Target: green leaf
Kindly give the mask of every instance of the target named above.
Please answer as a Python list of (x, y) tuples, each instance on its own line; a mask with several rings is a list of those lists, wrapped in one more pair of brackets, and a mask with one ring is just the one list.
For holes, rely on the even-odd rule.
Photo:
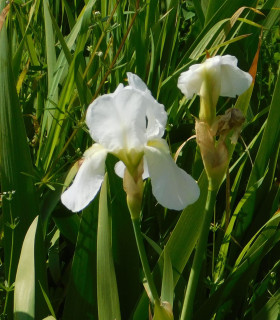
[[(43, 142), (44, 134), (41, 135), (40, 139), (39, 150), (37, 156), (37, 166), (41, 160), (45, 169), (48, 168), (52, 160), (54, 151), (60, 152), (56, 148), (59, 143), (60, 148), (64, 143), (62, 136), (63, 128), (64, 130), (66, 125), (62, 126), (63, 122), (67, 117), (68, 107), (73, 94), (74, 85), (74, 81), (76, 78), (77, 69), (75, 64), (76, 62), (76, 58), (80, 52), (84, 50), (85, 43), (88, 36), (87, 29), (84, 27), (89, 25), (92, 6), (95, 4), (95, 0), (89, 0), (81, 12), (66, 42), (62, 40), (61, 33), (57, 25), (53, 23), (53, 26), (59, 38), (62, 42), (62, 50), (57, 60), (51, 85), (48, 89), (48, 98), (46, 102), (41, 131), (43, 134), (46, 130), (48, 134), (48, 138), (44, 144)], [(53, 101), (59, 84), (64, 84), (58, 101)], [(75, 48), (74, 58), (70, 62), (70, 50)], [(82, 86), (82, 82), (79, 76), (76, 84), (79, 90)], [(48, 15), (52, 18), (51, 12), (49, 10)], [(75, 45), (76, 40), (78, 42), (76, 46)], [(69, 64), (71, 69), (69, 71)]]
[(121, 320), (117, 285), (113, 260), (112, 254), (111, 233), (111, 218), (108, 212), (107, 197), (107, 176), (106, 175), (103, 183), (100, 194), (99, 207), (98, 230), (97, 235), (97, 288), (98, 310), (99, 319), (112, 319)]
[(65, 8), (68, 19), (68, 22), (71, 29), (72, 29), (75, 24), (75, 20), (71, 11), (70, 5), (72, 4), (68, 4), (67, 0), (63, 0), (63, 4)]
[[(173, 268), (173, 276), (174, 286), (175, 286), (194, 248), (198, 238), (202, 223), (207, 194), (208, 184), (207, 176), (206, 176), (205, 171), (201, 176), (198, 182), (200, 189), (200, 198), (193, 204), (184, 209), (171, 235), (161, 256), (154, 272), (158, 272), (162, 267), (164, 259), (164, 251), (168, 250)], [(142, 320), (144, 314), (147, 315), (148, 311), (148, 299), (145, 293), (143, 294), (134, 314), (134, 320)]]
[(265, 305), (254, 317), (255, 320), (264, 320), (262, 319), (269, 320), (277, 320), (279, 319), (280, 309), (279, 303), (280, 295), (280, 288), (269, 300)]
[(211, 317), (225, 301), (233, 299), (235, 295), (240, 296), (240, 285), (246, 287), (253, 274), (252, 270), (263, 258), (280, 240), (280, 232), (278, 228), (280, 221), (280, 214), (278, 213), (269, 220), (252, 238), (247, 244), (237, 259), (235, 267), (228, 278), (225, 281), (218, 289), (205, 303), (198, 311), (193, 319), (197, 320)]
[[(277, 24), (277, 20), (279, 19), (280, 13), (279, 6), (280, 8), (280, 0), (273, 0), (271, 1), (266, 1), (263, 6), (262, 10), (266, 10), (269, 9), (269, 12), (263, 24), (264, 28), (264, 38), (266, 37), (269, 32), (270, 32), (271, 28), (275, 27), (275, 24)], [(278, 11), (277, 9), (278, 7)]]
[(49, 316), (46, 318), (44, 319), (50, 319), (48, 320), (55, 319), (55, 313), (51, 304), (51, 302), (47, 294), (41, 284), (39, 282), (41, 290), (44, 297), (46, 303), (50, 312), (52, 315), (53, 316)]
[(98, 205), (98, 196), (82, 213), (78, 236), (71, 269), (70, 277), (63, 315), (63, 320), (74, 319), (89, 319), (93, 320), (98, 318), (97, 313), (96, 279), (96, 239), (97, 227)]
[(217, 260), (218, 261), (216, 267), (215, 266), (214, 279), (216, 281), (220, 281), (224, 271), (224, 269), (226, 265), (226, 259), (230, 242), (231, 235), (237, 218), (242, 208), (250, 198), (252, 196), (253, 196), (262, 183), (266, 175), (268, 170), (267, 169), (263, 177), (247, 190), (242, 198), (239, 202), (234, 211), (231, 219), (227, 229), (222, 243), (220, 249)]
[(66, 214), (62, 215), (53, 215), (53, 219), (58, 228), (63, 236), (65, 236), (71, 243), (76, 244), (80, 222), (80, 217), (76, 214), (72, 214), (64, 215)]
[[(243, 0), (230, 1), (232, 0), (226, 0), (228, 1), (223, 1), (222, 6), (219, 6), (219, 10), (214, 9), (216, 8), (211, 9), (211, 15), (208, 9), (208, 18), (206, 18), (206, 23), (201, 33), (197, 36), (195, 40), (185, 54), (183, 58), (178, 65), (176, 73), (181, 72), (184, 67), (191, 57), (196, 60), (200, 56), (203, 51), (208, 48), (210, 44), (212, 39), (216, 39), (218, 37), (221, 26), (230, 20), (236, 12), (243, 4)], [(256, 0), (250, 0), (246, 2), (246, 6), (251, 7), (255, 7)], [(215, 41), (215, 45), (219, 45), (223, 38), (223, 37), (219, 37), (219, 41), (217, 44)], [(211, 1), (215, 7), (216, 5), (215, 0)], [(225, 34), (224, 30), (222, 31), (223, 35)], [(222, 1), (217, 1), (218, 3)]]
[[(0, 164), (1, 186), (2, 192), (15, 191), (15, 193), (10, 201), (3, 197), (2, 209), (5, 238), (4, 239), (4, 248), (6, 267), (6, 278), (10, 284), (14, 282), (21, 246), (26, 233), (31, 223), (38, 212), (38, 206), (32, 178), (33, 172), (32, 163), (28, 146), (26, 133), (17, 95), (15, 83), (11, 66), (11, 60), (5, 22), (0, 32), (0, 111)], [(18, 219), (17, 225), (13, 231), (9, 225), (13, 224)], [(11, 250), (12, 237), (14, 237), (14, 242), (17, 245)], [(11, 263), (9, 267), (9, 260)]]
[[(54, 76), (56, 62), (55, 43), (54, 35), (51, 18), (50, 15), (48, 8), (48, 0), (43, 0), (44, 16), (45, 29), (46, 45), (46, 55), (48, 67), (47, 69), (48, 73), (48, 92), (52, 86), (52, 84)], [(56, 104), (58, 100), (58, 87), (56, 87), (51, 98)]]
[(167, 250), (164, 250), (164, 258), (163, 277), (162, 282), (161, 297), (161, 301), (164, 302), (168, 302), (172, 310), (173, 304), (174, 289), (173, 280), (173, 273), (172, 266), (169, 254)]
[(199, 1), (193, 1), (193, 3), (196, 13), (201, 25), (203, 26), (204, 24), (205, 18), (204, 13), (202, 9), (201, 2)]
[(174, 320), (173, 313), (172, 315), (172, 310), (170, 310), (170, 307), (168, 303), (166, 304), (162, 304), (160, 305), (157, 303), (154, 308), (154, 315), (153, 320)]
[(24, 240), (19, 261), (15, 283), (14, 302), (14, 316), (16, 320), (22, 320), (31, 318), (35, 320), (35, 262), (34, 258), (35, 246), (35, 240), (36, 232), (38, 221), (38, 215), (34, 220), (29, 229)]
[(263, 28), (263, 26), (252, 21), (248, 19), (244, 18), (238, 18), (238, 21), (240, 21), (251, 25), (261, 29)]
[(41, 221), (38, 215), (30, 226), (26, 234), (22, 247), (15, 280), (14, 305), (14, 316), (16, 320), (39, 319), (44, 317), (49, 313), (48, 306), (45, 299), (47, 295), (47, 285), (44, 243), (43, 239)]
[(208, 3), (205, 19), (206, 23), (211, 19), (225, 2), (226, 1), (220, 0), (209, 0)]
[[(59, 230), (56, 230), (50, 240), (50, 246), (48, 249), (48, 266), (49, 272), (53, 280), (56, 284), (58, 283), (61, 277), (61, 271), (59, 257), (59, 246), (60, 234)], [(42, 291), (45, 299), (47, 302), (46, 297), (47, 297), (43, 290)], [(55, 315), (52, 313), (51, 311), (52, 315)]]
[(138, 280), (141, 278), (139, 265), (140, 261), (132, 225), (131, 219), (126, 200), (126, 194), (123, 189), (123, 181), (115, 174), (114, 167), (117, 160), (112, 155), (108, 155), (106, 162), (110, 188), (110, 211), (112, 218), (112, 246), (116, 276), (118, 281), (118, 288), (121, 312), (123, 319), (128, 319), (135, 307), (135, 301), (137, 301), (142, 291), (142, 283)]
[[(210, 0), (209, 3), (205, 19), (205, 23), (209, 24), (214, 21), (216, 21), (222, 17), (225, 17), (226, 15), (230, 16), (241, 7), (244, 6), (244, 2), (241, 0), (237, 0), (233, 2), (229, 0), (225, 1), (221, 0)], [(246, 6), (249, 7), (255, 7), (257, 2), (258, 1), (252, 0), (246, 2)]]
[(232, 272), (233, 273), (251, 258), (249, 257), (252, 256), (261, 249), (263, 245), (270, 241), (269, 240), (273, 235), (278, 233), (277, 227), (278, 227), (280, 219), (280, 214), (278, 213), (273, 216), (263, 227), (256, 232), (256, 233), (250, 240), (243, 249), (239, 255), (235, 263), (235, 265)]
[(156, 242), (149, 237), (147, 235), (143, 234), (143, 237), (155, 251), (158, 255), (159, 256), (160, 256), (163, 250), (161, 248)]
[[(268, 175), (271, 177), (266, 188), (265, 192), (267, 192), (267, 188), (270, 189), (273, 179), (279, 152), (280, 142), (280, 125), (279, 127), (280, 119), (279, 105), (280, 95), (280, 77), (278, 72), (278, 77), (276, 82), (268, 116), (265, 129), (263, 135), (254, 164), (249, 179), (247, 186), (247, 190), (249, 188), (264, 175), (264, 173), (269, 162), (270, 173)], [(255, 210), (254, 210), (257, 203), (260, 198), (260, 194), (258, 198), (257, 192), (243, 208), (244, 218), (238, 222), (238, 227), (236, 231), (236, 236), (240, 237), (248, 227), (252, 220)]]

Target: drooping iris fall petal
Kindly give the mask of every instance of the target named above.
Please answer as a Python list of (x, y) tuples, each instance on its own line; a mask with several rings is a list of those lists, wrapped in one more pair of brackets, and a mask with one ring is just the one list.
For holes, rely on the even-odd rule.
[(71, 186), (62, 194), (61, 199), (62, 203), (70, 210), (74, 212), (78, 212), (87, 206), (94, 198), (98, 192), (100, 188), (104, 178), (105, 170), (105, 161), (108, 151), (98, 144), (95, 144), (85, 152), (83, 161), (73, 182)]
[(188, 205), (196, 201), (200, 194), (199, 188), (194, 179), (183, 170), (177, 166), (170, 154), (165, 140), (161, 139), (162, 140), (152, 141), (145, 149), (145, 156), (147, 163), (152, 186), (152, 192), (159, 203), (165, 207), (176, 210), (182, 210)]

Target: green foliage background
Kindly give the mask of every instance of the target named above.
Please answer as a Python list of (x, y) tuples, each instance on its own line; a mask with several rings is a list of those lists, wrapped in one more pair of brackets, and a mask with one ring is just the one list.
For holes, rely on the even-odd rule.
[[(226, 180), (217, 194), (216, 209), (209, 237), (207, 253), (196, 297), (193, 319), (279, 319), (280, 266), (279, 243), (279, 202), (280, 90), (279, 69), (280, 55), (279, 0), (219, 0), (181, 1), (177, 0), (147, 1), (16, 0), (8, 2), (0, 0), (0, 155), (1, 201), (0, 295), (1, 319), (36, 319), (109, 319), (107, 312), (117, 312), (116, 318), (140, 320), (149, 319), (148, 299), (141, 283), (143, 279), (129, 214), (121, 181), (112, 171), (116, 159), (112, 156), (107, 159), (108, 182), (103, 186), (101, 195), (79, 214), (70, 213), (59, 201), (64, 183), (69, 184), (77, 169), (77, 162), (92, 143), (84, 119), (86, 110), (91, 101), (102, 94), (113, 92), (119, 83), (125, 83), (127, 71), (134, 72), (143, 79), (159, 102), (164, 104), (169, 115), (166, 136), (173, 154), (194, 132), (194, 117), (200, 111), (197, 97), (187, 102), (177, 87), (178, 76), (191, 65), (203, 61), (207, 50), (209, 54), (231, 54), (238, 58), (240, 68), (247, 70), (257, 65), (252, 61), (259, 52), (255, 84), (237, 100), (220, 98), (218, 113), (223, 114), (225, 110), (235, 105), (245, 113), (246, 121), (241, 136), (234, 150), (229, 170), (230, 190), (226, 189)], [(151, 193), (150, 182), (146, 182), (141, 226), (149, 259), (161, 296), (173, 305), (174, 319), (179, 319), (192, 260), (192, 255), (200, 230), (207, 190), (207, 181), (196, 142), (192, 139), (186, 143), (179, 154), (177, 163), (200, 182), (201, 195), (198, 201), (181, 212), (171, 212), (157, 205)], [(96, 299), (104, 287), (111, 304)], [(230, 222), (226, 224), (226, 202), (230, 197)], [(102, 261), (106, 267), (99, 269)]]

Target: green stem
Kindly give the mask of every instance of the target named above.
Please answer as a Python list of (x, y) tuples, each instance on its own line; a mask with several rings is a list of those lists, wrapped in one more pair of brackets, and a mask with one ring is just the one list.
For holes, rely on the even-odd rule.
[(212, 190), (208, 189), (204, 215), (204, 219), (199, 239), (198, 240), (192, 267), (190, 274), (182, 311), (180, 320), (190, 320), (192, 317), (194, 300), (195, 296), (201, 269), (207, 246), (208, 234), (209, 234), (210, 224), (212, 219), (214, 208), (216, 198), (217, 190)]
[(152, 302), (156, 304), (157, 303), (159, 302), (159, 297), (153, 279), (150, 269), (144, 246), (142, 233), (140, 227), (140, 223), (139, 218), (134, 218), (136, 219), (132, 219), (132, 222), (135, 236), (139, 254), (142, 265), (144, 272), (152, 297)]
[(7, 283), (8, 289), (7, 287), (5, 302), (3, 311), (3, 315), (7, 314), (6, 313), (7, 308), (8, 304), (9, 296), (11, 288), (11, 283), (10, 285), (11, 279), (11, 273), (13, 257), (14, 245), (14, 221), (13, 219), (10, 200), (9, 201), (9, 209), (11, 221), (11, 223), (10, 225), (12, 226), (11, 233), (12, 231), (11, 238), (11, 249), (10, 256), (9, 267)]

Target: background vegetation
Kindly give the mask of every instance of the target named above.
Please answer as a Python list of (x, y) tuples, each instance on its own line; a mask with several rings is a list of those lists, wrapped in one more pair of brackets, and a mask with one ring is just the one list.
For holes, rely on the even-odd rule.
[[(194, 319), (278, 319), (280, 290), (279, 201), (280, 90), (279, 69), (280, 55), (279, 0), (214, 0), (186, 1), (174, 0), (148, 1), (110, 0), (98, 1), (16, 0), (8, 2), (0, 0), (0, 148), (1, 202), (0, 295), (1, 319), (28, 319), (107, 319), (104, 315), (107, 305), (97, 307), (97, 294), (100, 289), (97, 279), (97, 264), (112, 242), (112, 258), (98, 274), (104, 281), (114, 278), (113, 265), (116, 272), (117, 288), (107, 287), (107, 294), (112, 293), (116, 299), (111, 308), (116, 308), (119, 300), (122, 319), (149, 319), (148, 299), (141, 283), (143, 277), (121, 180), (112, 172), (116, 159), (112, 156), (107, 159), (109, 220), (99, 248), (97, 242), (99, 198), (95, 199), (83, 212), (76, 214), (70, 212), (60, 203), (60, 195), (64, 184), (69, 184), (77, 168), (77, 161), (92, 143), (84, 119), (88, 104), (99, 95), (114, 91), (119, 83), (125, 83), (127, 71), (134, 72), (143, 79), (159, 102), (164, 104), (169, 115), (166, 136), (174, 156), (179, 149), (177, 163), (200, 182), (201, 198), (182, 212), (171, 212), (157, 205), (151, 193), (150, 182), (146, 182), (141, 226), (149, 259), (159, 290), (163, 281), (161, 294), (173, 307), (174, 319), (179, 319), (192, 260), (192, 254), (199, 234), (207, 188), (207, 181), (195, 139), (185, 142), (194, 132), (194, 117), (199, 113), (199, 98), (186, 101), (177, 87), (177, 77), (191, 65), (202, 61), (206, 54), (231, 54), (238, 58), (240, 68), (251, 71), (255, 76), (254, 87), (237, 99), (220, 99), (218, 114), (235, 105), (246, 114), (246, 122), (233, 154), (228, 176), (218, 193), (214, 218), (210, 232), (207, 253), (195, 301)], [(106, 203), (105, 190), (101, 202)]]

